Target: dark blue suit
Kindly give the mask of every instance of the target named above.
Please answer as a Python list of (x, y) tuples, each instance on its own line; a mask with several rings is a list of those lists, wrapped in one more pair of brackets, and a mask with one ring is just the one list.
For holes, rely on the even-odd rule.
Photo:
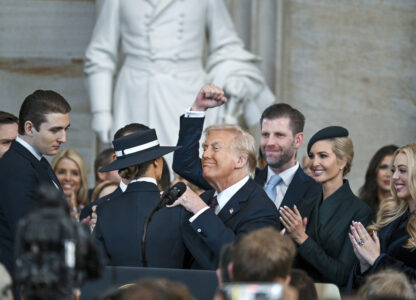
[(92, 214), (92, 207), (95, 206), (99, 206), (105, 202), (121, 194), (122, 194), (123, 191), (121, 189), (119, 185), (116, 190), (115, 190), (111, 193), (105, 196), (95, 200), (96, 201), (91, 202), (84, 207), (81, 211), (79, 219), (82, 220), (86, 218)]
[[(100, 205), (97, 211), (97, 223), (93, 233), (94, 239), (97, 244), (108, 258), (111, 265), (120, 266), (142, 266), (141, 245), (141, 240), (144, 222), (147, 215), (159, 201), (160, 197), (160, 192), (158, 188), (155, 184), (147, 182), (135, 182), (129, 184), (125, 192), (118, 196)], [(182, 235), (181, 226), (183, 211), (182, 207), (168, 208), (164, 207), (155, 213), (149, 225), (147, 235), (146, 254), (149, 267), (182, 268), (186, 266), (186, 248), (182, 240)]]
[(363, 274), (360, 273), (360, 268), (358, 263), (355, 265), (349, 281), (349, 289), (358, 289), (364, 282), (366, 277), (379, 271), (387, 268), (396, 270), (400, 272), (404, 272), (412, 281), (416, 280), (416, 252), (411, 249), (404, 248), (410, 236), (406, 228), (411, 216), (410, 212), (406, 211), (403, 215), (398, 218), (379, 230), (378, 235), (380, 241), (381, 255), (376, 260), (373, 266), (372, 266)]
[[(216, 269), (218, 265), (218, 260), (221, 248), (225, 245), (232, 242), (241, 235), (260, 228), (270, 226), (276, 228), (278, 223), (278, 213), (275, 205), (268, 197), (262, 188), (257, 185), (251, 178), (226, 204), (217, 215), (210, 209), (206, 210), (191, 223), (188, 221), (192, 214), (188, 212), (185, 214), (183, 224), (183, 235), (186, 246), (195, 260), (192, 267), (206, 269)], [(208, 204), (211, 200), (215, 192), (213, 189), (201, 194), (201, 198)]]
[[(202, 188), (207, 190), (212, 188), (202, 176), (202, 168), (199, 156), (199, 140), (202, 134), (204, 118), (185, 118), (183, 115), (180, 120), (180, 127), (178, 145), (183, 147), (174, 152), (173, 166), (173, 170), (185, 179), (194, 184)], [(285, 205), (292, 208), (295, 203), (298, 207), (301, 201), (313, 198), (317, 198), (320, 194), (322, 189), (320, 184), (316, 183), (313, 179), (306, 175), (299, 166), (287, 190), (283, 200), (281, 206)], [(254, 181), (264, 188), (267, 178), (268, 167), (262, 170), (257, 169)], [(278, 221), (280, 226), (280, 221)]]
[(14, 243), (18, 221), (37, 206), (36, 192), (40, 184), (45, 183), (55, 187), (44, 165), (24, 147), (20, 143), (13, 141), (10, 148), (0, 160), (0, 262), (4, 264), (11, 274), (13, 269)]

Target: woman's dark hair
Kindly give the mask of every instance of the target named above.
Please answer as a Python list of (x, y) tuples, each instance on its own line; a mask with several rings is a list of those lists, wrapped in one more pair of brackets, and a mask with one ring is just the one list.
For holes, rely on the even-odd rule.
[(378, 208), (379, 204), (379, 200), (377, 194), (377, 180), (376, 176), (379, 165), (385, 156), (392, 155), (398, 147), (395, 145), (387, 145), (379, 149), (374, 155), (370, 161), (369, 165), (366, 172), (364, 185), (359, 189), (359, 195), (360, 199), (367, 203), (373, 211), (373, 214)]

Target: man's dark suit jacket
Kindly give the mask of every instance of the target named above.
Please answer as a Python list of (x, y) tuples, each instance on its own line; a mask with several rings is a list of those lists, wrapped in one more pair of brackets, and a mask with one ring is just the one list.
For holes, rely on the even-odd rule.
[(82, 220), (86, 218), (92, 214), (92, 207), (96, 205), (98, 210), (98, 207), (103, 203), (123, 193), (119, 185), (116, 190), (115, 190), (111, 193), (105, 196), (95, 200), (96, 201), (91, 202), (84, 207), (81, 211), (79, 219)]
[[(278, 219), (278, 214), (276, 206), (268, 197), (262, 188), (257, 185), (251, 178), (247, 183), (234, 195), (220, 211), (217, 216), (211, 209), (206, 210), (191, 223), (188, 221), (192, 214), (188, 212), (185, 215), (183, 222), (183, 234), (185, 243), (188, 249), (195, 260), (192, 265), (193, 268), (212, 269), (216, 269), (218, 265), (218, 260), (222, 246), (226, 244), (231, 243), (240, 236), (254, 230), (264, 227), (271, 226), (277, 229)], [(209, 190), (201, 195), (201, 198), (208, 204), (214, 196), (215, 190)]]
[[(202, 168), (199, 156), (199, 139), (201, 138), (204, 120), (204, 118), (186, 118), (181, 115), (179, 137), (177, 145), (182, 147), (174, 152), (173, 165), (173, 170), (185, 179), (194, 184), (206, 190), (212, 189), (208, 182), (202, 177)], [(299, 206), (300, 201), (315, 198), (320, 195), (322, 189), (320, 184), (317, 183), (311, 178), (299, 167), (294, 176), (287, 190), (283, 200), (281, 206), (285, 205), (291, 208), (295, 205)], [(266, 184), (268, 168), (261, 170), (256, 170), (256, 175), (254, 180), (262, 187)], [(278, 221), (280, 226), (280, 221)]]
[[(109, 260), (109, 264), (117, 266), (142, 266), (141, 243), (144, 222), (147, 215), (155, 206), (158, 202), (160, 198), (160, 192), (158, 188), (155, 184), (147, 182), (135, 182), (129, 184), (125, 192), (109, 201), (105, 202), (98, 207), (97, 213), (98, 217), (96, 226), (93, 233), (94, 239), (96, 243)], [(149, 267), (182, 268), (186, 266), (186, 249), (182, 239), (181, 222), (182, 224), (183, 210), (181, 207), (169, 208), (164, 207), (155, 213), (148, 227), (146, 249), (147, 262)]]
[(36, 194), (38, 186), (43, 183), (49, 184), (55, 188), (55, 186), (50, 178), (44, 165), (24, 147), (20, 143), (13, 141), (10, 148), (0, 160), (0, 262), (4, 264), (11, 274), (13, 269), (14, 243), (18, 221), (28, 213), (37, 207)]
[(371, 221), (371, 210), (366, 204), (354, 195), (350, 188), (348, 181), (344, 180), (344, 184), (340, 188), (322, 202), (322, 195), (317, 199), (313, 199), (302, 203), (302, 217), (307, 217), (308, 221), (306, 231), (308, 238), (305, 242), (298, 247), (294, 267), (304, 270), (316, 282), (328, 282), (336, 284), (343, 291), (348, 281), (349, 275), (353, 267), (356, 260), (348, 234), (350, 230), (350, 226), (353, 220), (366, 225)]
[(385, 269), (394, 269), (407, 275), (409, 279), (413, 281), (416, 280), (416, 251), (404, 247), (407, 243), (410, 236), (406, 228), (411, 216), (410, 212), (406, 211), (403, 215), (398, 218), (379, 230), (378, 235), (380, 242), (380, 255), (369, 269), (363, 274), (360, 273), (360, 268), (358, 262), (354, 267), (349, 284), (349, 289), (358, 289), (364, 282), (366, 277), (379, 271)]

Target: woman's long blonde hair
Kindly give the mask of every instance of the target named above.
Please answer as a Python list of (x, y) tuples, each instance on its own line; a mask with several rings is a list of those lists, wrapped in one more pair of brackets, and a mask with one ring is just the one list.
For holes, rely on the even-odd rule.
[[(387, 199), (381, 203), (380, 208), (377, 214), (376, 222), (366, 228), (369, 232), (378, 231), (403, 215), (410, 206), (406, 200), (398, 198), (396, 190), (392, 179), (390, 185), (392, 196), (392, 198)], [(394, 152), (391, 164), (391, 167), (395, 160), (395, 159), (400, 152), (406, 155), (408, 164), (408, 187), (413, 201), (416, 201), (416, 144), (409, 144), (398, 149)], [(408, 223), (406, 229), (410, 236), (407, 243), (404, 247), (412, 250), (416, 250), (416, 214), (412, 213)]]
[(72, 149), (65, 149), (58, 153), (54, 158), (52, 162), (52, 169), (56, 172), (57, 166), (61, 159), (66, 158), (72, 160), (78, 166), (80, 173), (81, 180), (81, 184), (80, 189), (77, 194), (77, 205), (86, 205), (89, 203), (88, 198), (88, 189), (87, 174), (84, 161), (81, 155), (76, 151)]

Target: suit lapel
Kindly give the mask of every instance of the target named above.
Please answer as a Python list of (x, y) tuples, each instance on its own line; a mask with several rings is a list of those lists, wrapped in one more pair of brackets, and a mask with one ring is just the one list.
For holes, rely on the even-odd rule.
[(164, 11), (172, 4), (177, 0), (158, 0), (156, 5), (154, 13), (152, 17), (151, 22), (153, 21)]
[(19, 142), (13, 141), (11, 147), (11, 149), (15, 151), (20, 155), (30, 162), (30, 163), (35, 170), (42, 176), (41, 180), (49, 181), (53, 184), (47, 172), (47, 171), (41, 163), (29, 150), (22, 146)]
[(231, 198), (221, 210), (218, 214), (218, 217), (225, 223), (240, 211), (240, 204), (248, 200), (249, 196), (254, 188), (255, 188), (256, 183), (254, 183), (250, 178), (247, 183), (243, 185), (243, 187), (239, 189), (235, 195)]
[(294, 176), (290, 184), (289, 185), (281, 204), (281, 206), (285, 206), (285, 205), (291, 208), (292, 208), (294, 204), (296, 204), (293, 199), (301, 199), (303, 194), (305, 193), (305, 191), (306, 187), (304, 183), (308, 181), (308, 179), (304, 173), (300, 166), (299, 167)]
[(265, 184), (267, 179), (268, 172), (268, 168), (267, 165), (264, 169), (260, 170), (261, 169), (256, 169), (256, 173), (255, 176), (254, 181), (261, 186), (264, 187)]

